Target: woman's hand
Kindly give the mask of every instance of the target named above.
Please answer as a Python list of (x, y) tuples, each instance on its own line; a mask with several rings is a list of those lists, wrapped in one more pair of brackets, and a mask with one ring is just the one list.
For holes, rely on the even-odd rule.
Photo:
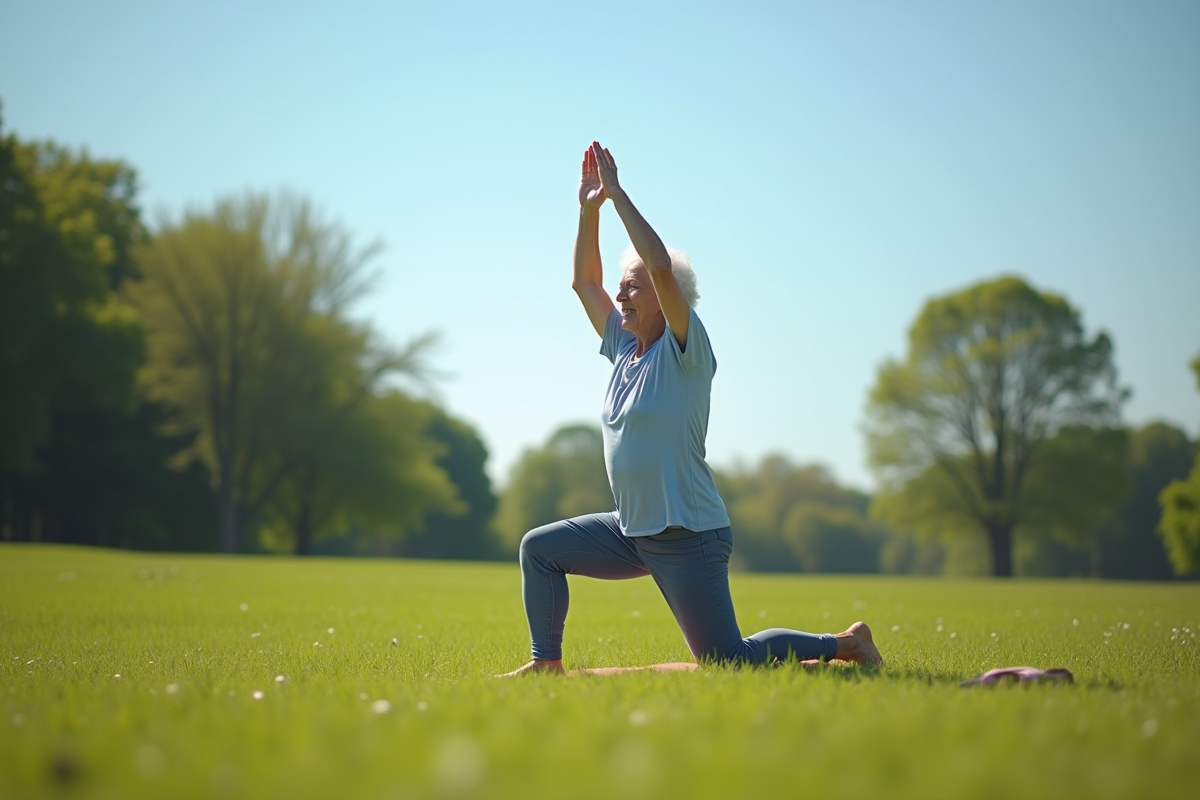
[(621, 189), (618, 182), (617, 169), (615, 161), (608, 150), (602, 147), (599, 143), (594, 141), (589, 151), (596, 169), (602, 189), (606, 197), (614, 198), (620, 193)]
[(579, 200), (582, 207), (588, 210), (598, 209), (605, 202), (606, 197), (600, 176), (597, 169), (597, 163), (593, 149), (585, 151), (582, 167), (582, 174), (579, 192)]

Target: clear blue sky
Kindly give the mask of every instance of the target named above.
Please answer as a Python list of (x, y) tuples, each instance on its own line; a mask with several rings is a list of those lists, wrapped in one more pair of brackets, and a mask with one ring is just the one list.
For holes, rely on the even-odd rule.
[[(858, 424), (879, 361), (903, 353), (906, 331), (926, 299), (1002, 273), (1019, 273), (1040, 288), (1063, 293), (1082, 311), (1086, 327), (1114, 336), (1121, 379), (1133, 389), (1127, 421), (1165, 419), (1197, 434), (1200, 400), (1186, 363), (1200, 348), (1200, 2), (911, 3), (436, 3), (0, 2), (0, 90), (6, 128), (25, 138), (47, 137), (137, 166), (149, 219), (248, 188), (303, 191), (363, 239), (385, 242), (378, 291), (358, 310), (396, 342), (432, 329), (443, 333), (441, 396), (451, 411), (477, 426), (492, 452), (491, 474), (502, 481), (523, 448), (539, 444), (561, 422), (597, 420), (607, 372), (596, 338), (569, 287), (579, 160), (593, 137), (611, 148), (629, 193), (666, 242), (690, 252), (700, 278), (702, 314), (719, 360), (708, 443), (711, 463), (753, 462), (769, 451), (827, 464), (843, 481), (871, 486)], [(602, 218), (602, 248), (610, 277), (626, 241), (610, 208)]]

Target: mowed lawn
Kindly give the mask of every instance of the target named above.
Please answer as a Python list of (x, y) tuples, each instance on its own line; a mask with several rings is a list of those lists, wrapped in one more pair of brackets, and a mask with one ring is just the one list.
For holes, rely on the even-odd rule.
[[(968, 581), (880, 577), (734, 576), (733, 589), (744, 633), (775, 625), (835, 631), (860, 618), (871, 623), (888, 664), (881, 670), (830, 668), (816, 674), (791, 666), (763, 669), (708, 668), (696, 673), (495, 680), (488, 676), (524, 663), (528, 650), (516, 565), (129, 554), (67, 547), (0, 545), (0, 663), (4, 663), (0, 728), (0, 797), (758, 797), (1194, 797), (1200, 775), (1200, 586), (1057, 581)], [(651, 580), (608, 583), (573, 578), (566, 656), (573, 667), (647, 664), (689, 658), (681, 637)], [(1072, 669), (1076, 685), (963, 690), (957, 683), (992, 667), (1024, 664)]]

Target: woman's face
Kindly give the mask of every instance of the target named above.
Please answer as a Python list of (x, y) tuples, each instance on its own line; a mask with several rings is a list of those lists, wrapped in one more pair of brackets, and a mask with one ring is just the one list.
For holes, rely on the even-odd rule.
[(661, 323), (662, 314), (656, 292), (644, 265), (637, 263), (626, 270), (619, 283), (616, 298), (622, 317), (622, 328), (640, 337), (650, 333)]

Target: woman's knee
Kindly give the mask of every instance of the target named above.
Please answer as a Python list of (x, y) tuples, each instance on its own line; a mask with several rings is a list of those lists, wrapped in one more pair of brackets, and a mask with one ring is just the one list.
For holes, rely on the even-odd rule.
[(557, 528), (563, 523), (557, 522), (541, 526), (528, 531), (522, 538), (519, 549), (519, 559), (521, 564), (525, 564), (532, 560), (544, 560), (552, 542)]

